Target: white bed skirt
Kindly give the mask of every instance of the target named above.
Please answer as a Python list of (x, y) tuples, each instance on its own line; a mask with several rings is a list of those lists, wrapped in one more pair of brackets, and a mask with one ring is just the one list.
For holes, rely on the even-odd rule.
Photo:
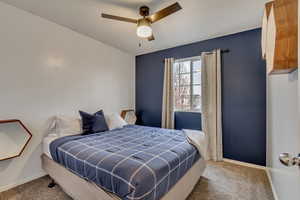
[[(57, 184), (59, 184), (64, 191), (75, 200), (120, 200), (117, 196), (102, 189), (93, 183), (87, 181), (83, 179), (71, 172), (61, 165), (57, 163), (50, 158), (45, 154), (41, 155), (42, 163), (43, 168)], [(206, 163), (201, 157), (193, 166), (171, 189), (167, 194), (165, 194), (161, 200), (182, 200), (186, 199), (193, 189), (199, 180), (204, 171), (206, 167)]]

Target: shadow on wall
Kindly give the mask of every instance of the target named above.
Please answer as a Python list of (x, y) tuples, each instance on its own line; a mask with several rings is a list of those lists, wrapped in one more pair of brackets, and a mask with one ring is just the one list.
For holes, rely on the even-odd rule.
[(5, 160), (0, 162), (0, 173), (5, 171), (8, 166), (9, 168), (10, 163), (11, 165), (12, 159), (8, 159), (10, 160)]

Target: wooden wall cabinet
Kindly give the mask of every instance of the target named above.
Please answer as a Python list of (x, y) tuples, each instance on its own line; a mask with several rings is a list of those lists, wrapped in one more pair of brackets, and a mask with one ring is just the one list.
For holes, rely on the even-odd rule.
[(275, 0), (266, 4), (262, 23), (262, 57), (266, 59), (267, 69), (267, 74), (279, 74), (288, 73), (297, 69), (298, 65), (298, 0)]

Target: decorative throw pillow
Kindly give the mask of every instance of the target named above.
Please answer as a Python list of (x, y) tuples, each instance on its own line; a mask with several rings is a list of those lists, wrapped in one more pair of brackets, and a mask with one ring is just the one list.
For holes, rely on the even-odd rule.
[(103, 132), (108, 130), (108, 127), (102, 110), (99, 111), (93, 114), (91, 114), (81, 111), (79, 111), (80, 115), (82, 119), (82, 127), (83, 133), (81, 134), (85, 135), (94, 133)]
[(121, 128), (126, 125), (127, 125), (127, 123), (120, 115), (115, 113), (116, 114), (106, 115), (105, 114), (105, 118), (107, 122), (109, 130), (112, 130), (117, 128)]
[(73, 117), (64, 115), (60, 115), (52, 117), (51, 118), (47, 120), (47, 122), (46, 127), (47, 125), (46, 131), (47, 135), (55, 135), (58, 137), (66, 136), (71, 135), (77, 135), (82, 133), (81, 124), (81, 120), (78, 118)]
[(81, 122), (79, 118), (72, 117), (61, 115), (60, 116), (56, 116), (56, 130), (59, 136), (63, 136), (74, 135), (80, 134), (82, 132), (81, 127)]

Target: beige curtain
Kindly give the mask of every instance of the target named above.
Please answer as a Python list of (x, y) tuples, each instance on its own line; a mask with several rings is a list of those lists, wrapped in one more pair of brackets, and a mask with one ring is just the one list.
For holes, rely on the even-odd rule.
[(222, 123), (221, 100), (221, 50), (214, 50), (213, 52), (207, 53), (202, 53), (202, 73), (201, 77), (202, 89), (202, 131), (206, 134), (208, 142), (208, 153), (209, 159), (216, 161), (220, 161), (223, 159), (222, 130)]
[(163, 97), (162, 110), (162, 120), (161, 124), (162, 128), (174, 129), (174, 117), (173, 102), (174, 104), (173, 95), (173, 67), (174, 59), (172, 58), (167, 58), (166, 60), (165, 58), (164, 77)]

